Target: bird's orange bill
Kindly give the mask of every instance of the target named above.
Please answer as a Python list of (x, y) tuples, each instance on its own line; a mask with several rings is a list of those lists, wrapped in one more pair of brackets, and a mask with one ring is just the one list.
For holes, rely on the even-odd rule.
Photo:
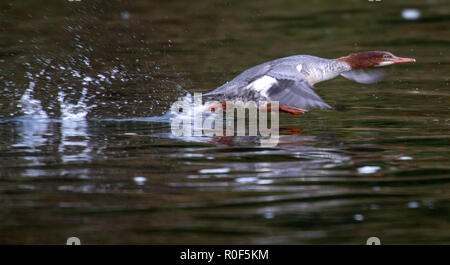
[(413, 58), (405, 58), (397, 57), (393, 59), (392, 62), (397, 63), (405, 63), (413, 62), (417, 61)]

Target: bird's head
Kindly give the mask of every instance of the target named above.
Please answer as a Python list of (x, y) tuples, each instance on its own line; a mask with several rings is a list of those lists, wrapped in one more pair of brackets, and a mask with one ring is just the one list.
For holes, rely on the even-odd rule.
[(365, 52), (354, 53), (344, 57), (338, 58), (337, 60), (346, 62), (353, 69), (360, 69), (372, 67), (379, 67), (399, 63), (415, 62), (415, 59), (411, 58), (406, 58), (398, 57), (389, 52), (385, 51), (369, 51)]

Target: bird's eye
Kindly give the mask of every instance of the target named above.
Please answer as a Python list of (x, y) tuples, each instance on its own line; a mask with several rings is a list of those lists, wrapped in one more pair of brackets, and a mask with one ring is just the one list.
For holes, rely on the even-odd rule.
[(383, 58), (388, 59), (392, 58), (392, 56), (390, 55), (384, 55)]

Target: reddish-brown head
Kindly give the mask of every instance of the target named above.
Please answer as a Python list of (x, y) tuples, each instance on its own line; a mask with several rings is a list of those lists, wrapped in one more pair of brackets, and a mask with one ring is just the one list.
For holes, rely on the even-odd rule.
[(349, 64), (352, 69), (359, 69), (373, 67), (377, 67), (389, 65), (396, 63), (416, 62), (414, 58), (404, 58), (398, 57), (389, 52), (383, 51), (370, 51), (366, 52), (363, 52), (351, 54), (347, 56), (336, 59), (339, 61), (344, 61)]

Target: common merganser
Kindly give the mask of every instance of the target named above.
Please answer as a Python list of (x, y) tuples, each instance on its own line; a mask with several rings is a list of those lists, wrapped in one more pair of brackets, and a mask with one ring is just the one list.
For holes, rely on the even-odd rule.
[(340, 75), (346, 78), (360, 83), (367, 84), (373, 83), (382, 79), (384, 75), (382, 71), (374, 70), (370, 72), (363, 71), (364, 68), (377, 67), (400, 63), (415, 62), (414, 58), (404, 58), (398, 57), (389, 52), (383, 51), (370, 51), (366, 52), (354, 53), (347, 56), (334, 59), (328, 59), (307, 55), (297, 55), (281, 58), (258, 65), (246, 70), (237, 76), (232, 80), (204, 95), (210, 97), (221, 97), (221, 101), (230, 99), (247, 101), (251, 100), (258, 101), (264, 100), (269, 101), (279, 101), (279, 110), (295, 115), (303, 113), (307, 110), (313, 108), (331, 108), (328, 104), (323, 101), (313, 90), (316, 83), (332, 79)]

